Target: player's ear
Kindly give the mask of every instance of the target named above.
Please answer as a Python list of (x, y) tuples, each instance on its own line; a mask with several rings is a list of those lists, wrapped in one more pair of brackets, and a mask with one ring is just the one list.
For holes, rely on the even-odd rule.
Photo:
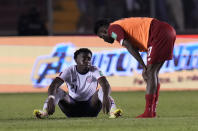
[(77, 65), (77, 59), (74, 59), (74, 60)]

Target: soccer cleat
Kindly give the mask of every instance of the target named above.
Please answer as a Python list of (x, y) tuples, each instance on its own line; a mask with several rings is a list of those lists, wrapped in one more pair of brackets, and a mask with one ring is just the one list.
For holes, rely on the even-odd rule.
[(136, 117), (137, 118), (153, 118), (155, 116), (152, 116), (152, 113), (147, 111), (144, 112), (144, 113)]
[(41, 119), (49, 117), (48, 116), (47, 111), (35, 109), (33, 112), (33, 114), (36, 118)]
[(110, 112), (110, 114), (109, 118), (117, 118), (121, 116), (122, 116), (123, 111), (121, 109), (117, 109), (115, 110)]

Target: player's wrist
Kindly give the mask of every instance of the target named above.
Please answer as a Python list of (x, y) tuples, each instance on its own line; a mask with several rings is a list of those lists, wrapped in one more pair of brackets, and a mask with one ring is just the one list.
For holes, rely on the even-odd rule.
[(49, 94), (48, 99), (53, 98), (51, 99), (55, 99), (55, 96), (54, 95), (50, 95)]
[(108, 93), (104, 93), (103, 96), (103, 98), (109, 97)]

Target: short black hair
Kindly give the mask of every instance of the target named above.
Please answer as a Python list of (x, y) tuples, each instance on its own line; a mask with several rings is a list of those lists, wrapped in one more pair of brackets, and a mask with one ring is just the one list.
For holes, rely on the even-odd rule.
[(92, 57), (92, 53), (90, 49), (86, 48), (81, 48), (77, 50), (74, 52), (74, 59), (76, 59), (79, 54), (83, 52), (86, 53), (90, 53)]
[(108, 25), (112, 22), (111, 21), (110, 19), (103, 19), (96, 21), (96, 22), (94, 26), (94, 32), (96, 35), (98, 31), (101, 26), (110, 26)]

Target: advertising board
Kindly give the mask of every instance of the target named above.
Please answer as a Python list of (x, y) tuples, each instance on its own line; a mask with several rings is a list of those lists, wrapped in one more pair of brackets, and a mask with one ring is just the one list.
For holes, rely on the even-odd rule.
[[(73, 54), (76, 49), (83, 48), (89, 48), (93, 53), (92, 64), (100, 68), (104, 75), (106, 75), (113, 91), (145, 90), (146, 85), (141, 76), (142, 69), (138, 62), (128, 53), (126, 49), (122, 47), (116, 41), (113, 45), (107, 43), (95, 36), (50, 36), (46, 37), (0, 37), (0, 92), (46, 92), (51, 81), (67, 66), (75, 64), (73, 57)], [(159, 76), (162, 90), (194, 90), (198, 89), (198, 35), (187, 35), (185, 36), (177, 36), (176, 43), (175, 43), (173, 60), (167, 61), (165, 63), (161, 69)], [(146, 59), (146, 53), (140, 53), (145, 61)], [(65, 84), (61, 87), (67, 89)]]

